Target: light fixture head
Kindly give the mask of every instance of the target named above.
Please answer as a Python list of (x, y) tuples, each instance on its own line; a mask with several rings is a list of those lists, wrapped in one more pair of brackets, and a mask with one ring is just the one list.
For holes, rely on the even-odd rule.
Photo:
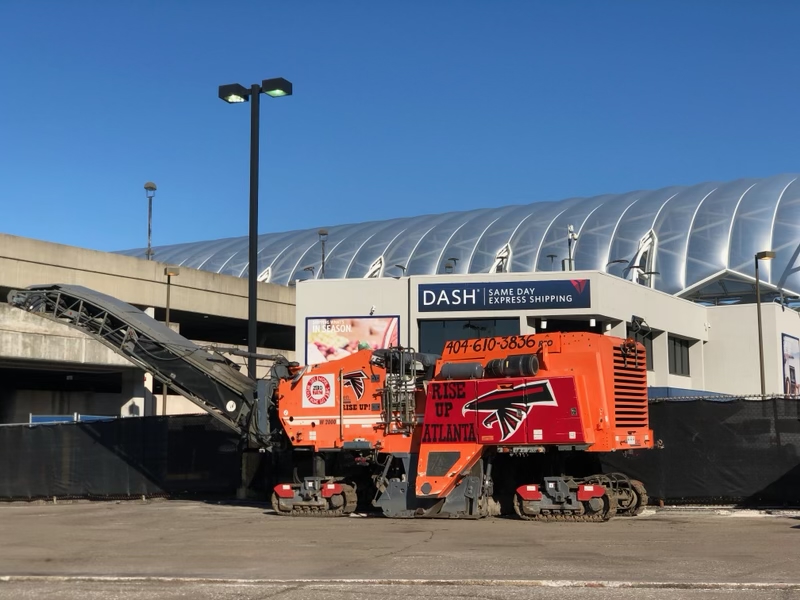
[(318, 230), (318, 234), (320, 241), (324, 242), (327, 241), (328, 235), (328, 230), (323, 228)]
[(579, 236), (576, 232), (575, 234), (574, 226), (570, 224), (569, 226), (568, 224), (568, 239), (572, 241), (577, 241), (577, 240)]
[(755, 256), (756, 260), (770, 260), (775, 258), (776, 254), (774, 251), (760, 251), (762, 252), (758, 252)]
[(272, 97), (291, 96), (293, 91), (292, 83), (283, 78), (275, 78), (271, 79), (266, 79), (262, 81), (261, 88), (263, 93)]
[(228, 84), (219, 86), (219, 98), (229, 103), (240, 103), (249, 101), (250, 90), (239, 84)]
[(164, 271), (164, 275), (172, 277), (177, 276), (180, 274), (180, 269), (177, 267), (165, 267)]
[(144, 184), (144, 188), (146, 192), (146, 198), (153, 198), (157, 189), (156, 184), (153, 182), (149, 181)]

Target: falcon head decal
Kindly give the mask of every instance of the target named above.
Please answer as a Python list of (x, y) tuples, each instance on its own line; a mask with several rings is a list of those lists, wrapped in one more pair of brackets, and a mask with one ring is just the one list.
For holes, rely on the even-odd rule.
[(367, 379), (367, 375), (363, 371), (360, 370), (354, 371), (343, 374), (343, 383), (344, 387), (350, 387), (355, 394), (357, 401), (361, 399), (365, 390), (365, 380)]
[(463, 416), (468, 412), (475, 412), (485, 416), (482, 425), (488, 428), (497, 427), (501, 435), (501, 442), (509, 439), (515, 434), (526, 420), (534, 405), (558, 406), (549, 379), (538, 381), (528, 381), (509, 388), (492, 390), (465, 404), (462, 410)]

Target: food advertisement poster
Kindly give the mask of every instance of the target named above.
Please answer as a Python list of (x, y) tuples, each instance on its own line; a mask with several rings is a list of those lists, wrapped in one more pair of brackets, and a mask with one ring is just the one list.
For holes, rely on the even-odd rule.
[(315, 317), (306, 319), (306, 364), (312, 365), (336, 360), (350, 355), (362, 349), (381, 349), (399, 345), (400, 316), (353, 316), (351, 317)]
[(783, 368), (784, 394), (795, 396), (800, 394), (800, 383), (797, 378), (800, 378), (800, 339), (783, 333), (782, 337), (783, 359)]

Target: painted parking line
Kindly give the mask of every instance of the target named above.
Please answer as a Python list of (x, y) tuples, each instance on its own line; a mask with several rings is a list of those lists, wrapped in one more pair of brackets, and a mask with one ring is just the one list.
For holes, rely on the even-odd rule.
[(577, 580), (518, 580), (496, 579), (460, 579), (456, 580), (436, 579), (293, 579), (289, 580), (271, 579), (258, 579), (140, 576), (66, 576), (44, 575), (0, 575), (0, 582), (11, 583), (26, 582), (59, 583), (63, 582), (132, 583), (138, 582), (157, 583), (192, 583), (238, 585), (273, 585), (318, 586), (326, 587), (352, 585), (382, 586), (391, 585), (420, 586), (469, 586), (567, 588), (649, 589), (722, 590), (800, 590), (800, 582), (692, 582), (670, 581), (659, 582), (635, 581)]

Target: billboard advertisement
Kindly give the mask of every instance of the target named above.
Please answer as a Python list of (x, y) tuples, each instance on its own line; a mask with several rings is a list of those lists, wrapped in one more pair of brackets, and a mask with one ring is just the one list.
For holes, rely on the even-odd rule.
[(353, 316), (351, 317), (311, 317), (306, 319), (306, 364), (319, 364), (348, 356), (362, 349), (380, 349), (399, 345), (400, 316)]
[(421, 284), (418, 288), (418, 312), (520, 310), (586, 308), (591, 307), (590, 281), (586, 279), (565, 280), (561, 280), (478, 283), (451, 283)]
[(800, 376), (800, 339), (783, 333), (782, 338), (783, 370), (784, 394), (789, 395), (796, 396), (800, 394), (800, 382), (797, 381)]

